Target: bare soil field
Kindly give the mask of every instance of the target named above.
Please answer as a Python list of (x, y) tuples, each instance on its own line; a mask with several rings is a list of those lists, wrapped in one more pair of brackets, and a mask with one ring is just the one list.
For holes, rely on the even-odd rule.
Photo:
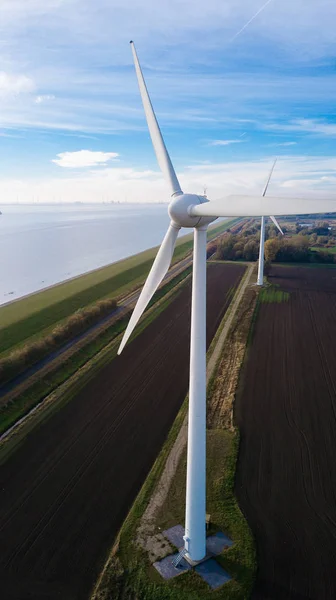
[(336, 354), (336, 273), (334, 269), (295, 267), (272, 267), (269, 278), (270, 283), (280, 285), (279, 289), (290, 293), (287, 301), (260, 304), (249, 348), (235, 410), (235, 418), (241, 432), (241, 441), (236, 479), (236, 495), (256, 539), (258, 564), (258, 572), (252, 599), (334, 600), (336, 596)]
[[(103, 368), (71, 401), (33, 432), (0, 469), (0, 576), (2, 597), (6, 600), (77, 600), (86, 598), (118, 530), (156, 457), (184, 399), (188, 388), (190, 312), (190, 284), (187, 284), (177, 297), (125, 350), (122, 355)], [(211, 341), (245, 269), (242, 265), (212, 264), (208, 269), (207, 344)]]

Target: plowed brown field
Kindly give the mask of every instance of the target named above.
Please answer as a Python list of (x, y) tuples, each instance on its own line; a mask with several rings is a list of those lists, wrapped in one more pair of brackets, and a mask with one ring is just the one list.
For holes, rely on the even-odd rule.
[(240, 504), (256, 539), (258, 560), (258, 573), (252, 599), (335, 600), (336, 596), (336, 269), (289, 267), (272, 268), (269, 280), (291, 294), (287, 302), (260, 305), (243, 377), (243, 388), (237, 401), (236, 418), (241, 434), (241, 442), (236, 481), (236, 491)]
[[(188, 382), (190, 313), (190, 283), (182, 289), (176, 299), (126, 348), (123, 354), (108, 365), (65, 406), (37, 430), (33, 431), (23, 444), (0, 469), (0, 596), (5, 600), (47, 599), (74, 600), (86, 598), (104, 558), (127, 512), (155, 459), (164, 441), (187, 392)], [(207, 341), (208, 346), (229, 303), (230, 289), (236, 287), (245, 270), (244, 266), (212, 264), (208, 268)]]

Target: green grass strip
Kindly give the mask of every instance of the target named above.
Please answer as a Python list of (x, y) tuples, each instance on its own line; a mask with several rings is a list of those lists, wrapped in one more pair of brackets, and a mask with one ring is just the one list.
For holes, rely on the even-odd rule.
[(258, 296), (258, 303), (278, 303), (285, 302), (289, 300), (290, 294), (287, 292), (277, 289), (277, 286), (271, 285), (260, 289)]

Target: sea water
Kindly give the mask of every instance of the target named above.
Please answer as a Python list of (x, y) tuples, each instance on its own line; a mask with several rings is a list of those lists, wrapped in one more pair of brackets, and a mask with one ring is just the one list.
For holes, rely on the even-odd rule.
[(169, 224), (166, 204), (125, 204), (90, 205), (83, 204), (61, 205), (0, 205), (1, 214), (0, 219), (0, 304), (2, 304), (57, 283), (119, 260), (160, 244)]

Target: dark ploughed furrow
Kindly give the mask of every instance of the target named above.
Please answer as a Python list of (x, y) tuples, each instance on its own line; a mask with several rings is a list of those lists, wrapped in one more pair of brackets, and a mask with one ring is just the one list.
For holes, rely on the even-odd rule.
[[(31, 434), (4, 465), (0, 467), (0, 563), (1, 593), (4, 600), (45, 599), (75, 600), (86, 598), (109, 548), (157, 455), (160, 450), (186, 394), (188, 385), (190, 313), (190, 283), (182, 288), (178, 296), (139, 336), (128, 345), (122, 355), (103, 368), (71, 401)], [(212, 264), (208, 270), (207, 343), (209, 344), (229, 303), (228, 291), (237, 285), (245, 270), (244, 266)]]
[(282, 290), (290, 292), (289, 300), (285, 302), (260, 305), (246, 364), (242, 388), (236, 407), (236, 418), (241, 434), (241, 441), (236, 480), (236, 491), (240, 504), (255, 537), (257, 546), (258, 572), (252, 599), (332, 600), (336, 598), (336, 385), (336, 270), (293, 267), (272, 267), (270, 283), (279, 284)]

